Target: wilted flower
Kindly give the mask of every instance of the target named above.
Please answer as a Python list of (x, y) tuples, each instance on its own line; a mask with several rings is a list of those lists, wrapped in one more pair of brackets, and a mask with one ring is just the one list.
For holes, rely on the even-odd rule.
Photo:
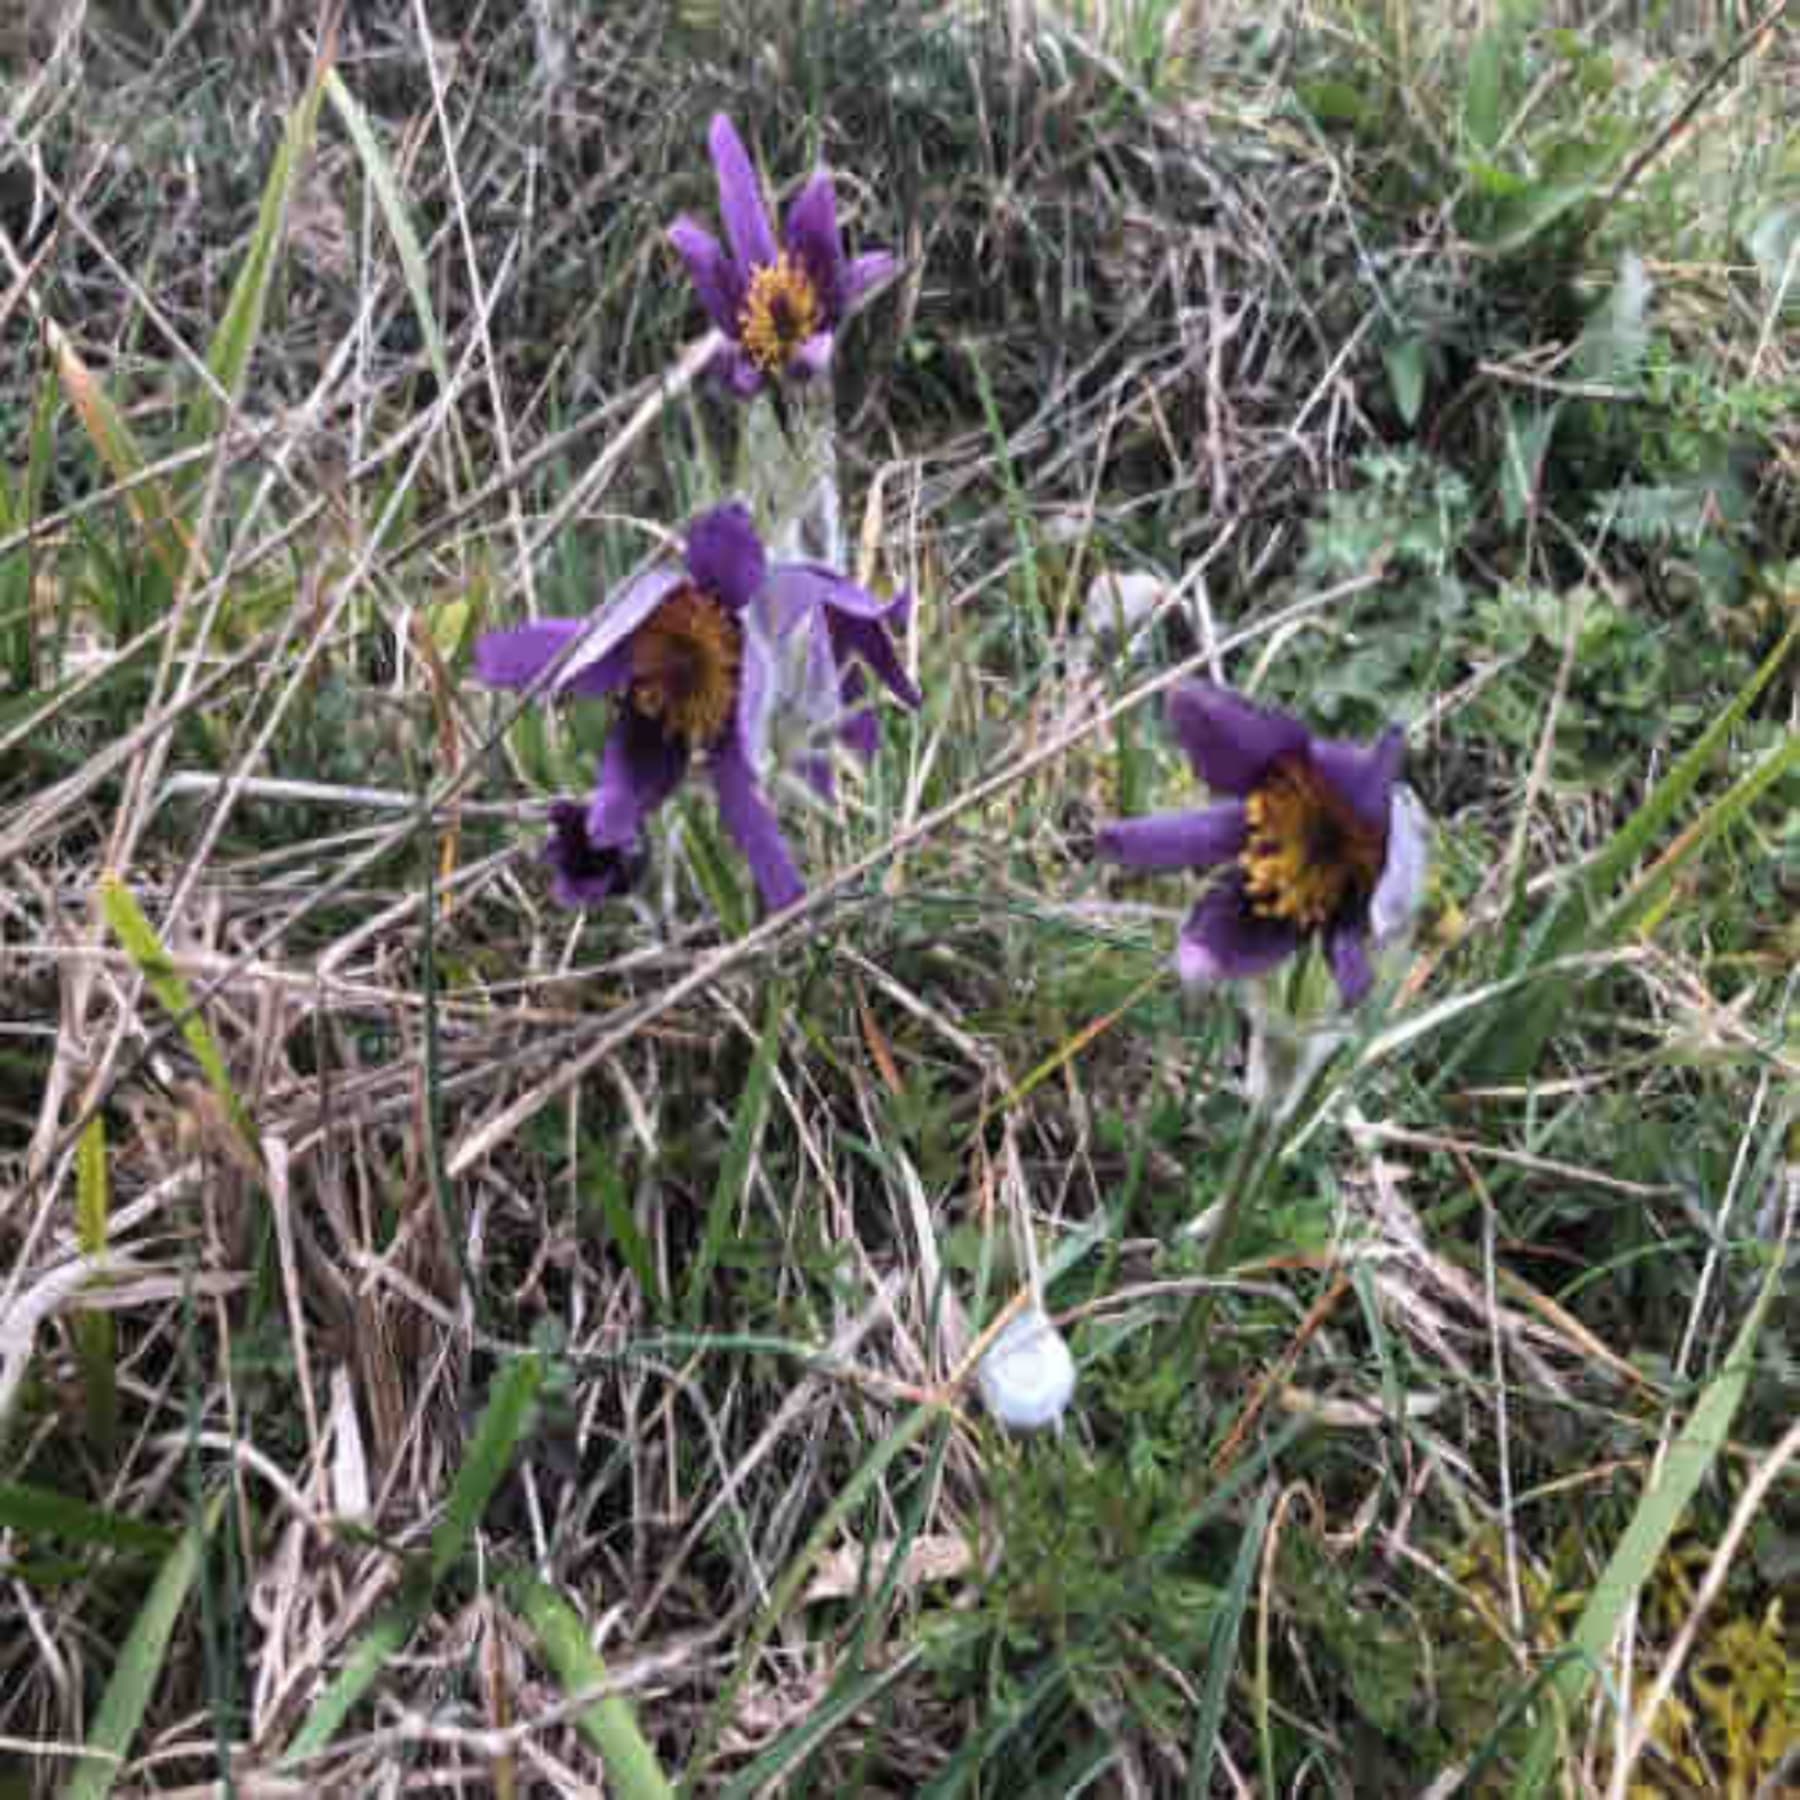
[(1001, 1423), (1014, 1430), (1035, 1430), (1059, 1422), (1072, 1397), (1077, 1377), (1073, 1357), (1065, 1340), (1041, 1309), (1031, 1306), (1011, 1319), (996, 1336), (978, 1366), (977, 1380), (986, 1407)]
[(1177, 689), (1168, 706), (1170, 722), (1198, 776), (1229, 799), (1203, 810), (1115, 822), (1099, 833), (1099, 854), (1141, 870), (1224, 870), (1193, 909), (1180, 934), (1176, 963), (1184, 980), (1203, 983), (1262, 975), (1317, 937), (1346, 1006), (1358, 1003), (1374, 984), (1369, 949), (1403, 934), (1419, 908), (1426, 876), (1429, 837), (1422, 811), (1398, 779), (1404, 752), (1404, 734), (1392, 727), (1369, 747), (1316, 737), (1298, 721), (1209, 682), (1190, 682)]
[(779, 244), (749, 155), (731, 122), (722, 114), (714, 117), (708, 134), (728, 250), (687, 214), (678, 218), (668, 232), (713, 323), (727, 340), (715, 367), (737, 395), (749, 397), (770, 377), (815, 375), (828, 366), (835, 332), (870, 289), (889, 277), (897, 263), (886, 251), (846, 257), (839, 232), (833, 183), (827, 170), (816, 171), (790, 205)]
[(596, 845), (588, 831), (588, 806), (564, 799), (553, 804), (550, 815), (551, 835), (542, 855), (552, 872), (552, 895), (560, 905), (573, 908), (598, 904), (634, 887), (648, 859), (640, 841), (624, 846)]
[(518, 629), (484, 636), (476, 647), (476, 673), (489, 686), (527, 688), (558, 656), (568, 655), (553, 681), (555, 692), (585, 697), (617, 696), (621, 704), (579, 832), (559, 810), (550, 853), (560, 895), (587, 901), (619, 890), (639, 845), (645, 820), (677, 789), (696, 755), (704, 759), (725, 828), (743, 852), (767, 905), (780, 909), (805, 891), (778, 823), (756, 780), (755, 759), (772, 693), (766, 651), (748, 623), (748, 610), (765, 583), (764, 549), (743, 506), (727, 505), (703, 514), (688, 525), (684, 569), (658, 568), (633, 581), (597, 620), (546, 619)]
[(781, 704), (791, 707), (814, 742), (803, 751), (802, 770), (818, 791), (829, 798), (835, 787), (830, 756), (816, 748), (817, 735), (830, 730), (866, 761), (873, 757), (880, 739), (875, 710), (867, 704), (864, 665), (906, 707), (917, 709), (922, 697), (899, 660), (889, 631), (904, 626), (910, 610), (910, 597), (904, 593), (884, 601), (820, 563), (797, 562), (777, 565), (770, 571), (764, 609), (782, 667)]

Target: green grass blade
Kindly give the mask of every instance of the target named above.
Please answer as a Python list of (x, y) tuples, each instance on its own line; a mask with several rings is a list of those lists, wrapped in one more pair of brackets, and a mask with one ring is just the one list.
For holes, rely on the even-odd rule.
[(172, 585), (179, 582), (187, 560), (187, 540), (172, 499), (164, 483), (140, 479), (150, 462), (122, 413), (61, 328), (51, 323), (46, 328), (46, 338), (63, 392), (108, 472), (120, 483), (130, 483), (125, 502)]
[(213, 1091), (253, 1156), (260, 1162), (261, 1154), (257, 1133), (232, 1084), (221, 1049), (204, 1017), (196, 1010), (190, 990), (129, 888), (115, 874), (103, 877), (100, 894), (102, 910), (112, 932), (145, 979), (158, 1002), (177, 1025)]
[[(605, 1663), (593, 1649), (579, 1614), (556, 1591), (527, 1571), (515, 1569), (501, 1575), (500, 1588), (533, 1633), (544, 1658), (571, 1696), (601, 1686), (609, 1678)], [(627, 1800), (672, 1800), (674, 1791), (626, 1701), (617, 1695), (599, 1699), (576, 1716), (575, 1725), (602, 1756), (610, 1791)]]
[(423, 1601), (414, 1600), (404, 1603), (375, 1620), (311, 1711), (277, 1766), (288, 1767), (327, 1748), (357, 1703), (380, 1676), (387, 1663), (404, 1647), (423, 1611)]
[[(1791, 628), (1719, 716), (1673, 767), (1634, 813), (1578, 875), (1587, 896), (1603, 896), (1613, 889), (1665, 828), (1793, 650), (1800, 637), (1800, 627)], [(1591, 915), (1591, 903), (1576, 907), (1544, 948), (1545, 957), (1557, 955), (1579, 938)]]
[(12, 1529), (28, 1537), (50, 1537), (66, 1543), (129, 1552), (166, 1553), (176, 1545), (179, 1534), (166, 1528), (150, 1525), (113, 1511), (84, 1504), (54, 1490), (16, 1483), (0, 1483), (0, 1528)]
[(1779, 1261), (1772, 1268), (1719, 1373), (1706, 1388), (1685, 1427), (1670, 1448), (1660, 1480), (1644, 1494), (1582, 1611), (1570, 1641), (1571, 1654), (1547, 1686), (1552, 1711), (1542, 1719), (1513, 1792), (1514, 1800), (1533, 1800), (1549, 1777), (1557, 1753), (1559, 1718), (1578, 1707), (1616, 1634), (1625, 1611), (1647, 1582), (1693, 1497), (1718, 1458), (1750, 1378), (1754, 1345), (1778, 1289)]
[(604, 1228), (637, 1281), (644, 1298), (658, 1318), (666, 1321), (668, 1305), (650, 1244), (633, 1215), (622, 1177), (617, 1168), (591, 1157), (590, 1162), (595, 1164), (587, 1178), (599, 1209)]
[(696, 1328), (702, 1319), (707, 1285), (722, 1248), (731, 1231), (732, 1218), (746, 1186), (767, 1115), (774, 1068), (787, 1007), (786, 995), (778, 988), (769, 995), (764, 1022), (745, 1087), (734, 1117), (731, 1135), (710, 1202), (703, 1237), (692, 1268), (684, 1298), (686, 1322)]
[(1680, 871), (1741, 818), (1764, 793), (1800, 765), (1800, 734), (1775, 747), (1700, 816), (1650, 868), (1644, 871), (1599, 923), (1592, 935), (1598, 944), (1618, 944), (1653, 919), (1666, 905)]
[(497, 1486), (509, 1470), (520, 1443), (528, 1433), (545, 1373), (544, 1359), (535, 1353), (521, 1356), (508, 1365), (496, 1381), (466, 1457), (457, 1474), (444, 1515), (432, 1535), (429, 1572), (433, 1586), (461, 1558)]
[(390, 1610), (374, 1622), (314, 1706), (280, 1761), (288, 1767), (326, 1748), (355, 1707), (410, 1638), (439, 1582), (461, 1556), (530, 1426), (535, 1401), (544, 1376), (543, 1358), (531, 1353), (513, 1360), (497, 1379), (465, 1459), (455, 1478), (444, 1515), (432, 1535), (429, 1560), (421, 1580)]
[(891, 1463), (942, 1415), (935, 1406), (918, 1407), (877, 1444), (823, 1512), (804, 1545), (783, 1574), (745, 1640), (738, 1661), (707, 1716), (682, 1779), (682, 1787), (691, 1793), (707, 1766), (720, 1735), (734, 1713), (740, 1691), (774, 1631), (800, 1593), (821, 1556), (835, 1543), (846, 1519), (863, 1501)]
[[(259, 337), (294, 189), (311, 147), (322, 94), (322, 68), (291, 114), (262, 196), (257, 225), (222, 319), (208, 351), (205, 364), (233, 404), (240, 397), (251, 357)], [(222, 407), (213, 393), (203, 389), (189, 409), (183, 441), (191, 445), (209, 437), (220, 428)]]
[(1267, 1490), (1261, 1495), (1241, 1537), (1232, 1572), (1209, 1635), (1207, 1662), (1198, 1706), (1187, 1793), (1190, 1800), (1205, 1800), (1211, 1789), (1211, 1772), (1225, 1707), (1230, 1675), (1236, 1663), (1240, 1625), (1272, 1512), (1273, 1494)]
[[(89, 1435), (103, 1455), (110, 1452), (116, 1434), (117, 1398), (114, 1321), (110, 1312), (95, 1310), (78, 1314), (74, 1321), (74, 1334), (85, 1399)], [(108, 1244), (110, 1201), (109, 1167), (104, 1116), (97, 1113), (84, 1128), (77, 1150), (77, 1241), (84, 1256), (103, 1256)]]
[(400, 261), (403, 278), (420, 324), (426, 351), (441, 389), (449, 391), (450, 370), (442, 333), (431, 304), (429, 279), (423, 249), (411, 222), (396, 174), (362, 108), (333, 69), (324, 74), (323, 90), (348, 132)]
[(867, 1708), (884, 1690), (913, 1668), (923, 1650), (916, 1646), (896, 1656), (892, 1662), (841, 1685), (770, 1749), (719, 1791), (718, 1800), (752, 1800), (761, 1793), (782, 1791), (770, 1785), (784, 1778), (843, 1723)]
[(91, 1757), (82, 1763), (64, 1790), (64, 1800), (99, 1800), (111, 1791), (158, 1680), (175, 1626), (199, 1574), (205, 1541), (220, 1513), (222, 1496), (210, 1502), (202, 1519), (189, 1526), (163, 1563), (125, 1641), (85, 1744)]

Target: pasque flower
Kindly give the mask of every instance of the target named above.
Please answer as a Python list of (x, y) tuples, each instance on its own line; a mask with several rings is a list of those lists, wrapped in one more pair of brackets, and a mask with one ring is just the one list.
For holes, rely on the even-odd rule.
[(715, 368), (737, 395), (749, 397), (769, 378), (816, 375), (828, 365), (835, 332), (869, 290), (887, 278), (897, 265), (893, 256), (881, 250), (847, 258), (839, 232), (833, 179), (824, 168), (814, 173), (790, 204), (779, 241), (763, 200), (755, 168), (731, 121), (721, 114), (714, 117), (708, 134), (727, 246), (685, 214), (668, 230), (711, 320), (726, 339)]
[(1399, 781), (1405, 738), (1396, 726), (1367, 747), (1319, 737), (1295, 719), (1209, 682), (1189, 682), (1176, 690), (1167, 709), (1171, 725), (1198, 776), (1226, 799), (1201, 810), (1113, 822), (1099, 832), (1099, 854), (1139, 870), (1220, 870), (1179, 933), (1177, 965), (1184, 979), (1197, 984), (1265, 974), (1314, 939), (1320, 942), (1345, 1005), (1355, 1005), (1375, 981), (1369, 949), (1404, 933), (1422, 900), (1428, 853), (1426, 826), (1417, 804)]
[(555, 663), (550, 685), (557, 694), (617, 698), (619, 714), (603, 750), (594, 793), (580, 819), (558, 806), (549, 852), (558, 897), (578, 904), (606, 897), (628, 884), (646, 820), (676, 790), (697, 760), (711, 777), (723, 827), (743, 851), (767, 905), (779, 909), (805, 891), (785, 839), (757, 780), (756, 765), (773, 696), (769, 655), (748, 613), (768, 577), (763, 546), (744, 507), (729, 504), (700, 515), (688, 527), (683, 566), (656, 568), (631, 582), (595, 620), (556, 618), (482, 637), (474, 653), (477, 676), (492, 687), (530, 687)]
[(905, 625), (912, 604), (907, 593), (884, 601), (819, 562), (778, 563), (771, 571), (763, 604), (770, 639), (779, 647), (781, 705), (796, 718), (808, 737), (802, 749), (800, 768), (818, 791), (829, 799), (835, 786), (827, 734), (833, 734), (866, 761), (872, 759), (879, 744), (879, 723), (868, 697), (865, 667), (903, 704), (916, 710), (922, 697), (898, 657), (890, 632)]

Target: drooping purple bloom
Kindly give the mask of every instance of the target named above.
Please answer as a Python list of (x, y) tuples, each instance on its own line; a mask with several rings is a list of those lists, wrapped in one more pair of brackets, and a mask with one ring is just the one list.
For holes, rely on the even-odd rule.
[(871, 289), (893, 274), (897, 259), (882, 250), (847, 257), (838, 228), (834, 187), (828, 170), (817, 170), (790, 204), (779, 242), (764, 202), (755, 167), (730, 120), (720, 113), (711, 121), (709, 145), (717, 176), (720, 207), (728, 248), (686, 214), (677, 218), (668, 232), (712, 321), (726, 340), (714, 368), (736, 394), (746, 398), (759, 390), (766, 379), (817, 374), (829, 364), (835, 332)]
[(905, 627), (912, 600), (906, 592), (884, 601), (819, 562), (777, 564), (771, 570), (761, 609), (783, 671), (783, 701), (799, 718), (810, 739), (803, 752), (802, 771), (818, 792), (830, 799), (835, 785), (827, 739), (833, 734), (866, 762), (872, 759), (880, 741), (876, 713), (868, 701), (867, 670), (903, 705), (916, 710), (922, 698), (899, 658), (890, 632)]
[(551, 835), (543, 850), (543, 859), (552, 871), (552, 895), (558, 903), (570, 909), (596, 905), (633, 888), (643, 872), (648, 857), (641, 842), (618, 846), (596, 844), (588, 833), (588, 806), (564, 799), (553, 804), (550, 815)]
[[(550, 689), (558, 694), (618, 699), (619, 714), (603, 750), (595, 788), (577, 833), (559, 812), (550, 852), (559, 894), (586, 901), (617, 891), (640, 845), (645, 821), (673, 794), (698, 758), (712, 780), (722, 824), (743, 852), (769, 908), (788, 906), (805, 891), (791, 853), (756, 776), (755, 763), (773, 693), (766, 652), (747, 615), (768, 575), (764, 551), (745, 508), (728, 504), (696, 517), (687, 528), (684, 568), (658, 568), (633, 581), (595, 620), (551, 619), (481, 638), (474, 653), (477, 676), (492, 687), (529, 688), (548, 672)], [(617, 859), (618, 875), (609, 874), (608, 855)]]
[(1185, 981), (1203, 983), (1262, 975), (1317, 937), (1346, 1006), (1358, 1004), (1374, 984), (1369, 948), (1405, 931), (1422, 900), (1427, 861), (1427, 831), (1417, 804), (1399, 781), (1405, 736), (1394, 726), (1368, 747), (1317, 737), (1296, 720), (1209, 682), (1188, 682), (1176, 690), (1169, 703), (1169, 721), (1198, 776), (1226, 799), (1203, 810), (1114, 822), (1099, 832), (1099, 854), (1138, 870), (1221, 870), (1194, 908), (1180, 932), (1176, 964)]

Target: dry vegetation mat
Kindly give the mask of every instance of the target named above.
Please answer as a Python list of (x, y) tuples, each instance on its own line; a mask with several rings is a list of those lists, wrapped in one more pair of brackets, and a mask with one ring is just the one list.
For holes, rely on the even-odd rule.
[(77, 0), (0, 23), (0, 1796), (48, 1793), (1583, 1795), (1770, 1799), (1800, 1790), (1800, 1323), (1794, 1287), (1800, 1185), (1800, 23), (1786, 7), (1070, 0), (1067, 6), (699, 0), (141, 7)]

